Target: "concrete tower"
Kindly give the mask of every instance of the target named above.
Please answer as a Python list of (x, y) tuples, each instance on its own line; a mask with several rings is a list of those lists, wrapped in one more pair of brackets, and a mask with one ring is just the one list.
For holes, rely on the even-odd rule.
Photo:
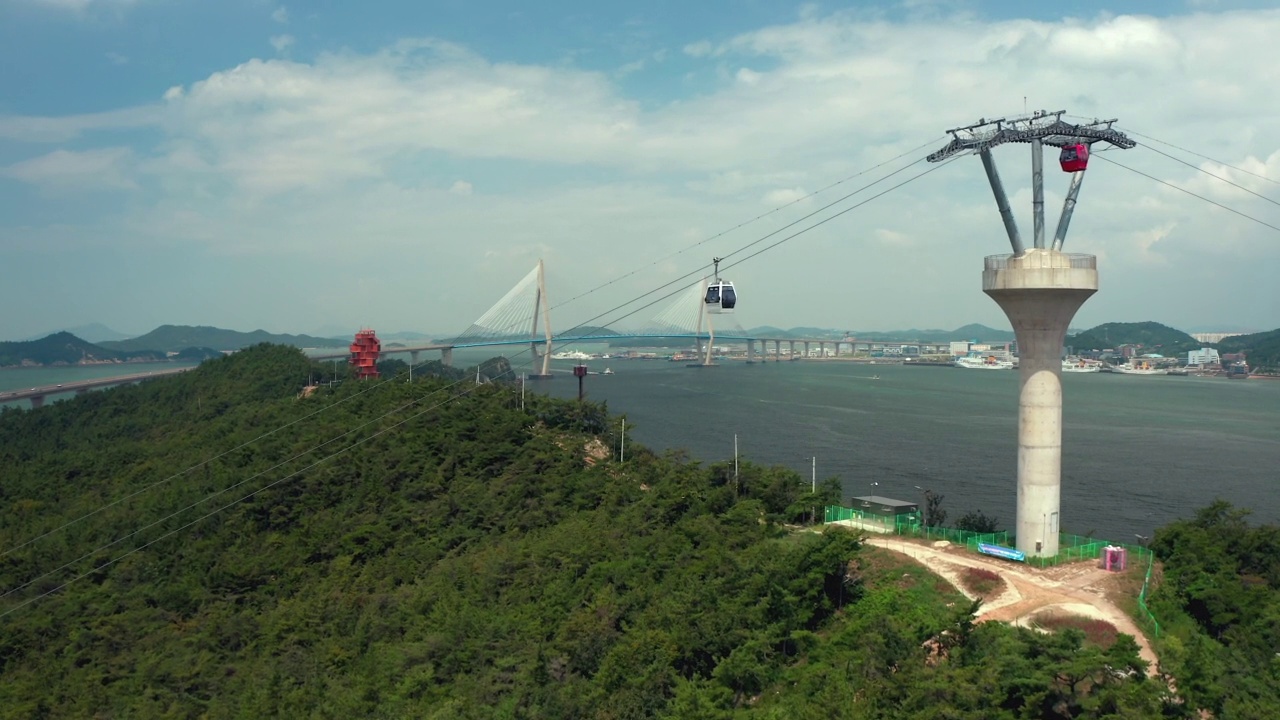
[[(1029, 556), (1053, 557), (1059, 550), (1062, 429), (1062, 399), (1061, 372), (1064, 334), (1076, 312), (1098, 288), (1096, 259), (1093, 255), (1065, 254), (1061, 250), (1079, 193), (1091, 146), (1098, 141), (1129, 149), (1135, 143), (1111, 128), (1113, 120), (1077, 125), (1062, 122), (1062, 112), (1037, 112), (1027, 117), (986, 121), (948, 131), (953, 138), (946, 147), (927, 157), (932, 163), (968, 153), (979, 153), (1013, 252), (984, 259), (983, 290), (1001, 306), (1017, 333), (1020, 380), (1018, 426), (1016, 548)], [(1010, 142), (1031, 144), (1034, 230), (1034, 248), (1025, 249), (991, 154), (992, 147)], [(1061, 148), (1060, 162), (1063, 170), (1072, 175), (1053, 243), (1046, 248), (1043, 205), (1043, 145)]]
[(1055, 556), (1058, 552), (1061, 474), (1062, 414), (1061, 368), (1064, 336), (1075, 313), (1098, 288), (1096, 261), (1092, 255), (1070, 255), (1054, 250), (1034, 249), (1019, 257), (1010, 255), (986, 257), (982, 288), (1004, 310), (1017, 336), (1020, 377), (1018, 439), (1016, 548), (1031, 556)]

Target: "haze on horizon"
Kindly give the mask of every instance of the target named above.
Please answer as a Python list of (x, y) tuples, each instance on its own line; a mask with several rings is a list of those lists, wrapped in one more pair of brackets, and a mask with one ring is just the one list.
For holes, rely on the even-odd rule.
[[(636, 270), (603, 290), (556, 310), (553, 326), (569, 327), (745, 246), (902, 164), (891, 165), (805, 200), (806, 195), (902, 153), (914, 159), (943, 145), (945, 128), (1034, 108), (1119, 119), (1118, 127), (1196, 151), (1214, 162), (1151, 143), (1197, 167), (1177, 163), (1144, 147), (1100, 155), (1280, 226), (1280, 97), (1275, 96), (1280, 12), (1259, 2), (1079, 2), (1064, 6), (913, 0), (850, 10), (807, 4), (657, 2), (641, 8), (550, 2), (534, 13), (512, 0), (480, 6), (386, 1), (342, 8), (300, 3), (177, 3), (170, 0), (0, 0), (0, 300), (8, 309), (0, 340), (97, 322), (133, 335), (165, 323), (313, 334), (366, 325), (387, 331), (458, 332), (475, 320), (543, 258), (553, 304)], [(981, 257), (1009, 250), (978, 159), (962, 159), (724, 273), (740, 287), (740, 324), (870, 329), (1009, 327), (996, 305), (981, 293)], [(1280, 326), (1280, 233), (1104, 161), (1090, 165), (1065, 250), (1098, 254), (1102, 287), (1072, 325), (1153, 319), (1181, 329), (1270, 329)], [(1024, 237), (1031, 235), (1028, 151), (1015, 145), (995, 152)], [(1052, 233), (1067, 180), (1046, 154), (1046, 217)], [(661, 262), (655, 261), (798, 199), (786, 208)], [(860, 198), (934, 166), (921, 163)], [(1197, 166), (1266, 197), (1258, 198), (1198, 171)]]

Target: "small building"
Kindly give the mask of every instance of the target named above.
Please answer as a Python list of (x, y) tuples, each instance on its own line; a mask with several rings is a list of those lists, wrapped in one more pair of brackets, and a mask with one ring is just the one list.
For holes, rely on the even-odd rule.
[(1216, 349), (1206, 347), (1201, 349), (1188, 352), (1187, 361), (1187, 365), (1217, 365), (1222, 362)]
[(870, 496), (852, 497), (850, 505), (860, 521), (856, 524), (865, 529), (881, 532), (893, 532), (895, 528), (903, 526), (912, 527), (918, 525), (921, 519), (919, 503), (893, 499), (881, 496), (871, 495)]

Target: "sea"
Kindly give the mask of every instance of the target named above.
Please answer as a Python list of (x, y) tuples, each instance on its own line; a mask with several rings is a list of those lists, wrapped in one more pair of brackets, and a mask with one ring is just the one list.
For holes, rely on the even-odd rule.
[[(697, 368), (663, 360), (587, 360), (591, 372), (611, 368), (614, 374), (585, 376), (584, 394), (626, 417), (629, 437), (655, 450), (684, 450), (695, 460), (708, 463), (733, 459), (735, 439), (740, 457), (756, 463), (786, 466), (808, 480), (838, 478), (845, 498), (872, 494), (914, 502), (922, 499), (921, 487), (943, 496), (942, 506), (952, 521), (973, 510), (997, 517), (1005, 529), (1012, 529), (1016, 505), (1018, 372), (819, 360), (748, 363), (728, 360), (715, 367)], [(1066, 532), (1128, 543), (1175, 519), (1188, 517), (1218, 498), (1250, 511), (1252, 522), (1280, 523), (1280, 381), (1186, 376), (1133, 376), (1105, 373), (1063, 374), (1062, 529)], [(568, 374), (574, 362), (553, 361), (557, 378), (528, 385), (558, 397), (577, 397), (577, 379)]]
[[(585, 361), (591, 373), (583, 379), (586, 396), (626, 418), (628, 441), (659, 451), (680, 451), (703, 464), (733, 460), (735, 441), (740, 459), (794, 469), (802, 482), (837, 478), (845, 498), (871, 494), (910, 501), (921, 500), (921, 487), (943, 496), (942, 506), (952, 521), (973, 510), (997, 517), (1006, 529), (1014, 525), (1018, 372), (812, 360), (755, 363), (727, 360), (711, 368), (689, 368), (683, 362), (610, 358)], [(1067, 532), (1129, 543), (1220, 498), (1250, 512), (1253, 522), (1280, 523), (1280, 381), (1096, 373), (1064, 375), (1062, 529)], [(0, 391), (148, 370), (148, 363), (78, 367), (0, 370)], [(570, 370), (578, 361), (552, 361), (554, 380), (527, 381), (527, 391), (576, 398), (578, 386)], [(455, 366), (471, 365), (496, 353), (477, 349), (455, 351)], [(527, 357), (509, 351), (517, 374), (530, 372)], [(607, 346), (583, 346), (587, 352), (607, 353)], [(170, 363), (156, 363), (155, 369), (175, 367)]]

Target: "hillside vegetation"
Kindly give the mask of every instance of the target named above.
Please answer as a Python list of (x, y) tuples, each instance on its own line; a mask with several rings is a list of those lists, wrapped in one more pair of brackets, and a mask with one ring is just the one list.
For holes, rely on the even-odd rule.
[(1066, 338), (1064, 344), (1080, 351), (1114, 349), (1124, 345), (1141, 345), (1144, 353), (1155, 353), (1172, 357), (1207, 345), (1184, 332), (1156, 322), (1148, 321), (1132, 323), (1105, 323)]
[(0, 367), (27, 365), (69, 365), (85, 363), (165, 360), (165, 353), (151, 350), (131, 351), (121, 351), (104, 348), (85, 341), (67, 332), (59, 332), (37, 340), (9, 342), (0, 342)]
[(1280, 718), (1280, 596), (1280, 526), (1250, 526), (1246, 521), (1247, 511), (1236, 509), (1224, 502), (1217, 502), (1188, 520), (1176, 522), (1156, 532), (1151, 547), (1164, 564), (1164, 577), (1152, 605), (1166, 632), (1159, 644), (1162, 662), (1177, 680), (1179, 689), (1191, 705), (1206, 709), (1219, 718)]
[(498, 383), (480, 385), (415, 374), (415, 382), (348, 382), (298, 397), (303, 382), (325, 372), (293, 348), (259, 345), (171, 378), (85, 395), (41, 409), (0, 411), (0, 548), (0, 626), (0, 717), (344, 718), (1144, 718), (1193, 715), (1167, 699), (1167, 684), (1146, 677), (1133, 640), (1123, 636), (1106, 651), (1087, 644), (1078, 630), (1047, 635), (994, 623), (972, 624), (973, 606), (920, 567), (860, 545), (856, 535), (837, 529), (821, 533), (787, 529), (839, 488), (809, 494), (809, 484), (785, 469), (723, 463), (704, 466), (628, 444), (625, 465), (616, 456), (618, 422), (602, 406), (551, 400)]
[(1267, 374), (1280, 375), (1280, 329), (1270, 331), (1229, 337), (1222, 340), (1216, 347), (1223, 353), (1232, 353), (1245, 352), (1249, 366), (1253, 371)]

